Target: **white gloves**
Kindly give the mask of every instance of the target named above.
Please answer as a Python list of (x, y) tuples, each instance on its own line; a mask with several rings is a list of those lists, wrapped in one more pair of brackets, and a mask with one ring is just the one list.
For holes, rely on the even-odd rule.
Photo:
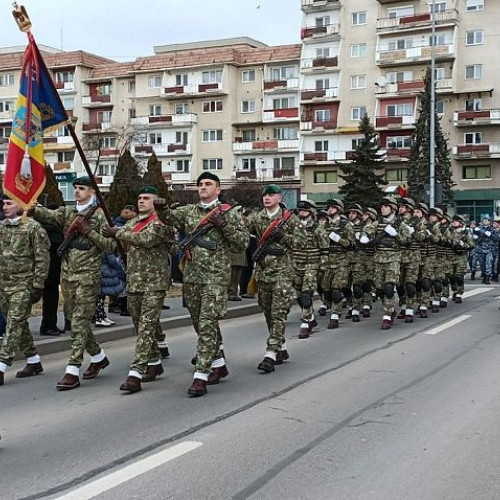
[(370, 240), (369, 239), (366, 235), (362, 235), (364, 236), (361, 236), (359, 240), (361, 244), (365, 244), (369, 243)]
[(360, 232), (356, 232), (355, 235), (355, 239), (358, 240), (360, 239)]
[(461, 239), (459, 242), (459, 246), (462, 247), (465, 245), (463, 241)]
[(473, 239), (476, 240), (479, 238), (478, 235), (473, 235)]
[(384, 230), (387, 234), (394, 237), (397, 236), (397, 232), (395, 228), (390, 225), (389, 225), (385, 227)]
[(409, 234), (412, 235), (414, 235), (412, 234), (416, 231), (415, 230), (413, 227), (409, 226), (408, 229)]
[(489, 237), (491, 236), (491, 232), (490, 231), (486, 231), (485, 234), (488, 238)]
[(341, 238), (340, 235), (335, 232), (332, 231), (329, 235), (329, 237), (333, 242), (338, 243), (338, 242)]

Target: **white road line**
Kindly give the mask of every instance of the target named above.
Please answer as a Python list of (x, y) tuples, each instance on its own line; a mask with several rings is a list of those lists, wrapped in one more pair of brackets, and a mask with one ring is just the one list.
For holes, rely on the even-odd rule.
[(488, 291), (494, 290), (494, 288), (492, 287), (479, 287), (481, 288), (477, 288), (470, 290), (465, 291), (463, 295), (461, 296), (464, 298), (469, 297), (483, 293), (487, 292)]
[(56, 500), (89, 500), (115, 487), (132, 479), (202, 446), (201, 442), (186, 441), (124, 467), (121, 469), (82, 486), (62, 496), (56, 498)]
[(427, 331), (423, 332), (426, 335), (435, 335), (441, 332), (446, 329), (451, 327), (457, 324), (470, 318), (473, 315), (461, 315), (454, 319), (440, 325)]

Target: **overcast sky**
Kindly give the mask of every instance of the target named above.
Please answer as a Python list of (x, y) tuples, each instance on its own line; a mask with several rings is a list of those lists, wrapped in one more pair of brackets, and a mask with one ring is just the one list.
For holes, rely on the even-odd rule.
[[(27, 10), (33, 24), (32, 31), (38, 43), (68, 50), (84, 50), (121, 61), (134, 59), (139, 56), (152, 54), (152, 46), (239, 36), (249, 36), (269, 45), (300, 43), (300, 27), (301, 19), (300, 0), (82, 0), (18, 0)], [(26, 36), (18, 30), (16, 23), (11, 16), (12, 4), (11, 0), (0, 0), (0, 47), (26, 44)]]

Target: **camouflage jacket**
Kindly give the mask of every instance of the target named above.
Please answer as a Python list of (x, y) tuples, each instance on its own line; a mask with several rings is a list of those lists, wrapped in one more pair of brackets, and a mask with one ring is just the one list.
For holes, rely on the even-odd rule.
[[(232, 210), (225, 215), (227, 223), (221, 230), (212, 227), (205, 237), (215, 244), (215, 250), (194, 246), (190, 249), (191, 259), (185, 261), (184, 275), (183, 279), (184, 283), (228, 285), (231, 271), (231, 253), (245, 250), (249, 242), (249, 234), (242, 221), (240, 214), (236, 210)], [(165, 219), (167, 223), (176, 227), (186, 236), (190, 235), (202, 218), (206, 216), (215, 205), (205, 208), (199, 203), (179, 207), (174, 210), (168, 209), (164, 212)]]
[(29, 218), (24, 224), (21, 219), (17, 220), (3, 219), (0, 223), (0, 290), (7, 292), (36, 288), (43, 289), (48, 273), (50, 258), (50, 241), (46, 232), (39, 223)]
[[(260, 262), (256, 263), (255, 278), (258, 282), (267, 283), (275, 283), (279, 280), (285, 278), (291, 281), (293, 277), (291, 272), (293, 259), (293, 249), (303, 248), (307, 243), (307, 235), (297, 216), (292, 215), (284, 226), (285, 234), (284, 238), (278, 242), (273, 242), (273, 246), (278, 252), (282, 250), (282, 255), (266, 255)], [(283, 209), (279, 209), (277, 213), (271, 217), (268, 216), (266, 209), (262, 210), (249, 216), (246, 221), (249, 231), (259, 239), (272, 222), (282, 218)]]
[[(332, 218), (326, 227), (326, 231), (329, 236), (329, 256), (328, 261), (330, 266), (334, 266), (340, 264), (345, 265), (349, 265), (352, 257), (349, 253), (355, 246), (355, 233), (353, 225), (346, 216), (339, 216), (338, 217)], [(337, 234), (341, 237), (336, 243), (331, 236), (332, 232)]]
[(426, 228), (424, 219), (419, 219), (409, 214), (402, 218), (403, 221), (410, 229), (411, 234), (409, 242), (404, 246), (402, 248), (401, 262), (405, 264), (415, 263), (417, 265), (419, 264), (421, 257), (420, 250), (422, 242), (426, 239)]
[(470, 250), (474, 248), (474, 240), (471, 234), (464, 228), (457, 228), (449, 227), (447, 235), (448, 239), (449, 246), (452, 250), (454, 255), (450, 256), (451, 261), (456, 261), (458, 257), (467, 255)]
[(305, 226), (303, 226), (306, 234), (306, 241), (305, 245), (293, 248), (293, 267), (298, 270), (303, 270), (311, 268), (316, 269), (323, 263), (326, 263), (329, 243), (328, 235), (324, 227), (313, 221), (311, 221)]
[[(132, 293), (137, 292), (168, 290), (170, 284), (170, 270), (169, 253), (174, 243), (174, 236), (172, 228), (163, 224), (159, 219), (150, 213), (140, 214), (116, 232), (116, 239), (124, 243), (127, 251), (127, 291)], [(137, 223), (146, 220), (151, 216), (151, 220), (141, 229), (135, 232), (133, 230)]]
[[(89, 220), (92, 230), (87, 236), (80, 235), (75, 239), (73, 247), (69, 249), (62, 261), (62, 278), (71, 281), (77, 281), (85, 285), (101, 281), (101, 264), (102, 252), (113, 253), (116, 248), (116, 242), (102, 235), (103, 228), (107, 226), (107, 222), (101, 209), (98, 209)], [(76, 207), (65, 206), (52, 210), (42, 207), (36, 207), (34, 211), (34, 218), (42, 223), (52, 224), (65, 233), (78, 214)], [(88, 208), (79, 213), (84, 216)]]

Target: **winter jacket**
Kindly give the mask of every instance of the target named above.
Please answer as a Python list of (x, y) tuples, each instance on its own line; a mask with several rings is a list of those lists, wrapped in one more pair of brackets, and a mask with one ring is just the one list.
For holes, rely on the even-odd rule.
[(113, 254), (102, 253), (101, 278), (101, 284), (100, 295), (107, 296), (118, 296), (122, 294), (125, 288), (126, 276), (120, 256), (117, 253)]

